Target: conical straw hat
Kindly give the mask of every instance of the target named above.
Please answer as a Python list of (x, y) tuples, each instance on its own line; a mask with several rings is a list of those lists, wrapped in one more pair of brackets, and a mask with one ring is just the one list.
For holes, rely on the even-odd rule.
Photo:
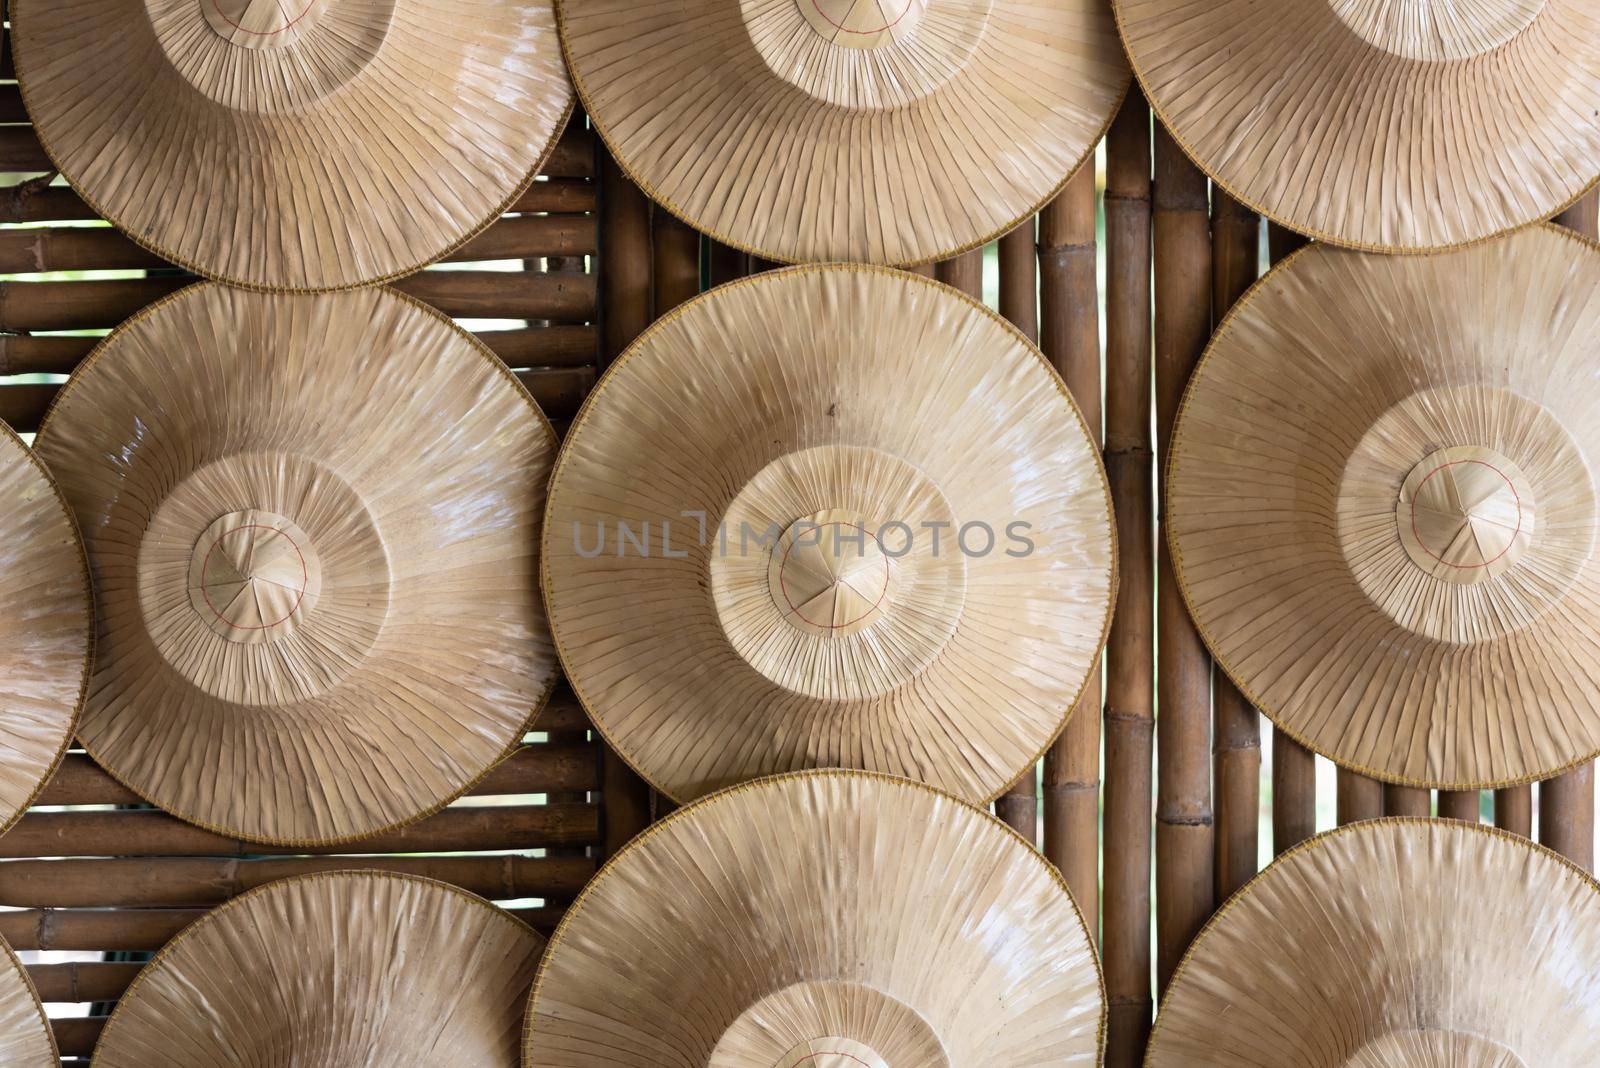
[(1348, 767), (1391, 782), (1457, 788), (1496, 786), (1548, 776), (1600, 751), (1600, 524), (1591, 459), (1600, 453), (1600, 305), (1589, 298), (1600, 283), (1600, 250), (1565, 231), (1545, 225), (1472, 248), (1422, 259), (1309, 248), (1270, 274), (1223, 324), (1195, 375), (1173, 439), (1166, 515), (1178, 578), (1206, 642), (1243, 691), (1293, 738)]
[(1098, 963), (1083, 919), (1056, 869), (994, 817), (918, 783), (856, 772), (819, 770), (770, 778), (721, 792), (674, 814), (635, 839), (587, 886), (550, 941), (529, 1006), (524, 1052), (526, 1068), (873, 1068), (1099, 1064), (1106, 1008)]
[(397, 1068), (515, 1068), (521, 1019), (544, 940), (519, 920), (489, 902), (445, 883), (387, 872), (347, 871), (295, 877), (267, 884), (227, 902), (182, 931), (144, 968), (116, 1007), (93, 1054), (99, 1068), (156, 1068), (176, 1064), (233, 1066), (237, 1068), (347, 1068), (356, 1064)]
[(0, 1063), (10, 1068), (59, 1068), (59, 1054), (45, 1009), (22, 963), (4, 939), (0, 939)]
[(374, 834), (429, 814), (463, 792), (517, 744), (557, 672), (536, 582), (538, 533), (555, 436), (530, 396), (488, 350), (435, 311), (384, 288), (317, 296), (275, 296), (200, 284), (146, 309), (112, 334), (68, 381), (40, 431), (38, 448), (56, 474), (83, 527), (99, 596), (99, 656), (78, 736), (99, 762), (142, 796), (183, 818), (229, 835), (281, 845), (328, 843)]
[(1169, 983), (1148, 1049), (1147, 1068), (1259, 1065), (1322, 1065), (1371, 1068), (1435, 1065), (1453, 1068), (1522, 1068), (1591, 1065), (1600, 1035), (1600, 885), (1565, 859), (1507, 832), (1458, 821), (1388, 820), (1354, 824), (1316, 837), (1286, 854), (1232, 898), (1196, 939)]
[(1436, 249), (1467, 243), (1551, 216), (1578, 198), (1600, 174), (1600, 32), (1600, 8), (1591, 0), (1272, 0), (1115, 0), (1117, 18), (1135, 70), (1157, 114), (1189, 155), (1235, 198), (1290, 228), (1339, 244), (1377, 251)]
[(508, 4), (445, 0), (11, 0), (17, 76), (40, 138), (58, 168), (96, 210), (162, 257), (218, 280), (264, 289), (319, 290), (343, 288), (408, 274), (456, 248), (502, 213), (537, 173), (566, 121), (573, 98), (561, 59), (550, 0)]
[(1131, 79), (1104, 0), (728, 0), (687, 4), (674, 0), (557, 0), (563, 41), (574, 82), (592, 121), (623, 168), (656, 201), (722, 242), (786, 262), (836, 260), (903, 265), (949, 256), (997, 237), (1040, 208), (1095, 149)]
[(681, 801), (757, 775), (814, 766), (859, 767), (922, 779), (971, 801), (989, 799), (1015, 780), (1060, 731), (1104, 640), (1114, 586), (1114, 549), (1108, 492), (1098, 452), (1060, 379), (1019, 333), (975, 301), (930, 280), (879, 268), (833, 266), (766, 273), (703, 295), (656, 323), (608, 372), (573, 425), (552, 479), (544, 552), (546, 599), (567, 674), (599, 731), (660, 790)]
[(0, 607), (0, 767), (0, 833), (11, 826), (25, 811), (56, 769), (72, 738), (89, 679), (94, 632), (94, 617), (87, 559), (69, 508), (47, 471), (17, 435), (0, 422)]

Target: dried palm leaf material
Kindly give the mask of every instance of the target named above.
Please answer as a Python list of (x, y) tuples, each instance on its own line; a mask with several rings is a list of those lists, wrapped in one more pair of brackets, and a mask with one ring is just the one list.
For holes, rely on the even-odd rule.
[(10, 1068), (59, 1068), (59, 1053), (46, 1011), (24, 966), (4, 939), (0, 939), (0, 1063)]
[(1447, 1065), (1453, 1068), (1521, 1068), (1590, 1065), (1600, 1034), (1600, 884), (1562, 857), (1508, 832), (1455, 821), (1391, 819), (1352, 824), (1309, 840), (1280, 858), (1225, 905), (1198, 936), (1167, 988), (1148, 1051), (1145, 1068), (1197, 1068), (1248, 1065), (1340, 1065), (1357, 1068)]
[(1132, 63), (1156, 112), (1190, 156), (1235, 198), (1285, 226), (1340, 245), (1389, 252), (1455, 247), (1549, 217), (1583, 195), (1600, 172), (1600, 3), (1590, 0), (1279, 0), (1264, 6), (1254, 0), (1115, 0), (1116, 14)]
[(724, 791), (674, 814), (636, 838), (586, 887), (550, 942), (529, 1004), (524, 1049), (525, 1068), (954, 1068), (971, 1065), (1099, 1065), (1106, 1009), (1098, 962), (1085, 923), (1059, 873), (1010, 829), (986, 813), (916, 782), (856, 772), (818, 771), (774, 777)]
[(94, 615), (88, 564), (70, 508), (44, 466), (18, 436), (0, 422), (0, 607), (0, 785), (0, 833), (11, 826), (25, 811), (55, 771), (71, 740), (89, 682), (94, 633)]
[(236, 837), (282, 845), (331, 843), (375, 834), (430, 814), (467, 789), (515, 746), (554, 682), (557, 666), (537, 587), (538, 541), (546, 481), (556, 444), (551, 428), (523, 387), (485, 347), (434, 310), (384, 288), (311, 296), (267, 295), (202, 283), (155, 304), (119, 328), (79, 368), (47, 415), (37, 441), (83, 527), (99, 599), (99, 656), (78, 736), (98, 762), (139, 794), (184, 819)]
[(682, 801), (758, 775), (816, 766), (857, 767), (918, 778), (969, 800), (989, 800), (1013, 782), (1061, 730), (1104, 641), (1115, 583), (1109, 493), (1096, 447), (1061, 380), (1019, 332), (977, 302), (933, 281), (880, 268), (832, 266), (772, 272), (736, 282), (681, 306), (646, 332), (603, 379), (571, 429), (553, 477), (544, 546), (546, 599), (568, 676), (601, 733), (660, 790)]
[(1590, 458), (1600, 455), (1600, 305), (1589, 298), (1600, 281), (1600, 249), (1566, 231), (1543, 225), (1461, 251), (1405, 259), (1312, 246), (1274, 270), (1226, 319), (1194, 376), (1174, 435), (1166, 515), (1178, 577), (1205, 640), (1243, 692), (1295, 740), (1360, 773), (1407, 785), (1470, 790), (1547, 777), (1600, 751), (1600, 522)]
[(94, 1051), (94, 1063), (105, 1068), (162, 1068), (178, 1064), (210, 1068), (348, 1068), (354, 1064), (395, 1068), (516, 1068), (522, 1015), (544, 941), (536, 932), (492, 903), (448, 884), (396, 873), (343, 871), (295, 877), (270, 883), (230, 900), (184, 929), (142, 970), (116, 1007)]
[(943, 258), (988, 242), (1035, 213), (1091, 155), (1132, 79), (1103, 0), (662, 0), (558, 0), (562, 39), (574, 81), (589, 115), (624, 169), (657, 202), (724, 243), (784, 262), (836, 260), (905, 265)]
[(458, 247), (498, 217), (534, 177), (565, 125), (574, 98), (562, 64), (551, 1), (508, 3), (497, 0), (16, 0), (10, 5), (17, 77), (40, 139), (56, 166), (95, 209), (153, 252), (207, 277), (255, 288), (302, 291), (340, 289), (407, 275)]

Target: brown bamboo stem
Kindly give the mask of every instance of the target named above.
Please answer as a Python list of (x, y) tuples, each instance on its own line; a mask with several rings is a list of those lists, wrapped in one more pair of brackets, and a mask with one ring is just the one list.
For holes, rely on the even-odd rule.
[[(1031, 218), (1000, 240), (998, 248), (999, 286), (999, 307), (1001, 314), (1036, 344), (1038, 339), (1037, 303), (1038, 291), (1037, 253), (1035, 243), (1036, 219)], [(1032, 766), (995, 801), (995, 814), (1029, 842), (1037, 845), (1039, 836), (1038, 766)], [(977, 262), (976, 278), (965, 279), (968, 284), (975, 284), (975, 289), (968, 292), (977, 299), (982, 300), (982, 257)]]
[[(63, 226), (0, 231), (0, 274), (63, 271), (146, 269), (172, 266), (115, 229), (97, 227)], [(597, 247), (594, 220), (586, 215), (507, 215), (461, 247), (442, 257), (447, 262), (521, 260), (548, 257), (581, 257), (595, 254)]]
[(570, 900), (595, 872), (594, 861), (582, 857), (532, 858), (519, 856), (383, 857), (338, 856), (251, 860), (198, 858), (13, 860), (0, 865), (0, 900), (25, 908), (95, 908), (208, 907), (275, 879), (321, 871), (348, 870), (398, 871), (451, 883), (490, 899), (547, 898)]
[[(1215, 907), (1214, 840), (1210, 761), (1211, 663), (1177, 588), (1165, 537), (1158, 539), (1158, 718), (1156, 730), (1159, 774), (1156, 819), (1157, 975), (1163, 989), (1179, 960)], [(1208, 183), (1158, 122), (1154, 134), (1153, 220), (1155, 309), (1154, 342), (1158, 464), (1165, 464), (1174, 419), (1190, 375), (1209, 337), (1212, 289)]]
[(1497, 827), (1529, 838), (1533, 837), (1533, 802), (1531, 785), (1523, 785), (1494, 791), (1494, 822)]
[[(1278, 855), (1316, 833), (1316, 784), (1314, 755), (1280, 730), (1273, 728), (1273, 806), (1274, 850)], [(1269, 252), (1272, 262), (1276, 264), (1306, 243), (1306, 238), (1271, 223), (1268, 232)]]
[[(394, 287), (428, 303), (450, 317), (467, 318), (543, 319), (556, 322), (581, 323), (594, 319), (596, 311), (596, 284), (592, 275), (533, 273), (513, 275), (497, 271), (426, 271), (395, 282)], [(181, 277), (71, 281), (0, 281), (0, 331), (14, 333), (114, 327), (148, 304), (194, 281)]]
[(1037, 218), (1033, 216), (998, 241), (999, 288), (998, 299), (1000, 313), (1036, 344), (1039, 338), (1038, 293)]
[(942, 261), (934, 265), (934, 277), (943, 282), (981, 301), (983, 297), (983, 249), (972, 250), (954, 258)]
[[(545, 369), (515, 372), (549, 418), (566, 420), (574, 416), (594, 382), (594, 370), (586, 368)], [(23, 383), (0, 386), (0, 419), (19, 432), (35, 431), (54, 397), (62, 387), (52, 383)]]
[(1106, 436), (1105, 461), (1115, 508), (1120, 558), (1120, 587), (1106, 654), (1104, 844), (1103, 957), (1109, 1007), (1106, 1061), (1107, 1068), (1136, 1068), (1141, 1062), (1151, 1023), (1151, 858), (1154, 716), (1154, 531), (1151, 405), (1151, 153), (1149, 108), (1137, 88), (1131, 90), (1108, 135), (1105, 222), (1107, 271)]
[(745, 253), (713, 239), (708, 239), (708, 261), (707, 265), (710, 284), (716, 286), (744, 277), (750, 273), (750, 257)]
[(28, 972), (42, 1001), (50, 1002), (114, 1001), (120, 997), (144, 965), (138, 963), (98, 962), (71, 962), (67, 963), (29, 965)]
[(282, 851), (207, 831), (157, 810), (117, 811), (28, 812), (0, 840), (0, 858), (195, 856), (245, 857), (281, 852), (327, 855), (358, 853), (417, 853), (525, 849), (597, 844), (601, 819), (597, 806), (571, 802), (513, 806), (448, 808), (421, 822), (347, 845), (303, 847)]
[[(574, 122), (562, 133), (541, 170), (544, 175), (563, 178), (594, 178), (596, 169), (595, 159), (597, 139), (592, 131)], [(0, 126), (0, 173), (44, 173), (54, 169), (32, 126)]]
[[(538, 743), (521, 747), (467, 792), (469, 796), (508, 795), (590, 790), (596, 788), (596, 746), (586, 743)], [(141, 799), (82, 753), (69, 753), (34, 803), (41, 806), (118, 805), (141, 803)], [(0, 849), (10, 845), (0, 838)]]
[(1314, 755), (1275, 728), (1273, 734), (1273, 847), (1275, 855), (1280, 855), (1315, 834), (1315, 806), (1316, 788)]
[[(1215, 799), (1216, 900), (1223, 901), (1257, 873), (1261, 774), (1260, 715), (1220, 668), (1213, 668), (1213, 763)], [(1213, 272), (1212, 320), (1214, 329), (1259, 275), (1260, 217), (1217, 187), (1211, 195), (1211, 229)]]
[[(1592, 871), (1594, 865), (1595, 805), (1594, 766), (1589, 762), (1541, 784), (1539, 814), (1539, 840), (1585, 869)], [(1600, 192), (1591, 190), (1554, 220), (1558, 223), (1593, 240), (1600, 235)]]
[(50, 1021), (59, 1052), (66, 1057), (78, 1056), (87, 1057), (92, 1053), (108, 1018), (104, 1016), (54, 1018)]
[(1384, 798), (1384, 815), (1391, 817), (1427, 818), (1432, 814), (1430, 792), (1425, 789), (1385, 784), (1383, 788)]
[(1439, 818), (1456, 820), (1473, 823), (1480, 823), (1481, 807), (1481, 792), (1476, 790), (1464, 790), (1458, 791), (1442, 790), (1437, 793), (1437, 814)]
[(1540, 791), (1539, 841), (1587, 871), (1594, 870), (1595, 804), (1594, 764), (1588, 763), (1542, 783)]
[(1339, 768), (1337, 774), (1337, 821), (1340, 826), (1359, 821), (1379, 818), (1384, 815), (1384, 793), (1383, 784), (1377, 780)]
[[(599, 222), (600, 250), (597, 273), (602, 315), (598, 365), (603, 372), (650, 323), (653, 300), (650, 204), (638, 187), (623, 173), (602, 144), (598, 151)], [(601, 857), (610, 857), (650, 823), (650, 791), (647, 784), (608, 746), (602, 746), (599, 771), (604, 823)]]
[[(1042, 350), (1057, 369), (1080, 407), (1097, 446), (1103, 444), (1096, 231), (1096, 177), (1093, 162), (1086, 163), (1039, 215), (1038, 254), (1040, 277), (1040, 341)], [(1042, 845), (1046, 856), (1062, 871), (1094, 936), (1098, 938), (1100, 903), (1099, 860), (1099, 807), (1102, 692), (1098, 659), (1064, 732), (1046, 752), (1042, 772)]]
[(657, 318), (700, 293), (700, 234), (666, 210), (656, 207), (652, 213), (653, 297), (653, 313)]

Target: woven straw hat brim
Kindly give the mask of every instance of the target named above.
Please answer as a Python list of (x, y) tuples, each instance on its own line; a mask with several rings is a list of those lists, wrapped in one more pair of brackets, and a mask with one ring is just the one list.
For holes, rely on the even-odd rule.
[(94, 1062), (107, 1068), (153, 1068), (175, 1064), (235, 1066), (239, 1068), (344, 1068), (356, 1064), (447, 1068), (516, 1068), (523, 1008), (545, 940), (519, 920), (489, 902), (448, 884), (389, 872), (342, 871), (294, 877), (267, 884), (219, 906), (178, 934), (139, 974), (109, 1019), (94, 1052)]
[[(932, 0), (842, 3), (837, 0), (724, 0), (688, 5), (670, 0), (558, 0), (562, 39), (575, 85), (591, 119), (626, 172), (657, 202), (723, 243), (781, 262), (843, 261), (907, 266), (953, 255), (998, 237), (1041, 208), (1092, 153), (1132, 80), (1109, 10), (1097, 0), (994, 1)], [(829, 24), (868, 17), (892, 27), (861, 48), (862, 34)]]
[(0, 605), (9, 606), (0, 619), (0, 746), (6, 757), (0, 761), (0, 832), (10, 827), (25, 811), (50, 778), (70, 743), (89, 682), (94, 636), (94, 613), (87, 560), (71, 511), (48, 472), (16, 434), (0, 422)]
[(553, 684), (557, 667), (537, 587), (539, 527), (556, 438), (534, 401), (490, 351), (437, 312), (385, 288), (316, 296), (272, 296), (202, 283), (150, 307), (114, 332), (74, 374), (47, 415), (37, 443), (84, 528), (99, 599), (100, 653), (78, 735), (96, 760), (142, 796), (184, 819), (231, 836), (283, 845), (332, 843), (372, 835), (428, 815), (467, 789), (515, 746)]
[(1600, 175), (1600, 125), (1591, 120), (1600, 107), (1600, 9), (1589, 0), (1513, 0), (1503, 3), (1416, 4), (1374, 0), (1278, 0), (1267, 18), (1253, 0), (1115, 0), (1116, 14), (1133, 66), (1157, 115), (1196, 163), (1237, 199), (1286, 227), (1344, 246), (1391, 253), (1458, 247), (1553, 216), (1588, 190)]
[[(1097, 449), (1061, 380), (1025, 338), (982, 305), (937, 282), (878, 267), (795, 267), (733, 283), (681, 306), (647, 331), (601, 380), (567, 435), (552, 481), (543, 555), (545, 596), (567, 675), (599, 731), (660, 790), (681, 801), (760, 775), (808, 767), (858, 767), (922, 779), (969, 800), (984, 800), (1004, 791), (1062, 729), (1104, 641), (1115, 583), (1115, 547), (1107, 485)], [(810, 560), (796, 529), (837, 529), (844, 571), (837, 582), (816, 578), (835, 563)]]
[(806, 1066), (909, 1065), (943, 1068), (980, 1064), (1099, 1064), (1106, 1010), (1098, 962), (1084, 921), (1058, 872), (1011, 830), (986, 813), (918, 783), (860, 772), (814, 771), (769, 778), (723, 791), (675, 813), (636, 838), (589, 883), (550, 941), (529, 1004), (524, 1052), (527, 1068)]
[(13, 0), (11, 13), (18, 80), (42, 142), (58, 169), (94, 208), (147, 248), (206, 277), (264, 290), (315, 291), (348, 288), (407, 275), (460, 246), (500, 215), (534, 178), (565, 124), (573, 102), (549, 1), (490, 5), (461, 0), (296, 0), (304, 15), (276, 34), (225, 38), (242, 0), (158, 0), (132, 5), (119, 0)]
[(1311, 839), (1282, 856), (1224, 905), (1195, 940), (1167, 987), (1148, 1051), (1146, 1068), (1201, 1068), (1244, 1065), (1345, 1065), (1351, 1068), (1396, 1068), (1421, 1064), (1484, 1068), (1589, 1064), (1600, 1037), (1600, 884), (1567, 860), (1509, 832), (1455, 821), (1390, 819), (1353, 824)]
[[(1600, 453), (1600, 384), (1592, 373), (1600, 352), (1600, 307), (1587, 297), (1600, 282), (1600, 249), (1566, 231), (1543, 225), (1452, 254), (1398, 258), (1312, 246), (1268, 274), (1222, 325), (1193, 378), (1174, 433), (1168, 483), (1168, 529), (1179, 581), (1205, 641), (1244, 693), (1291, 737), (1347, 767), (1392, 782), (1461, 790), (1506, 785), (1548, 777), (1600, 751), (1600, 569), (1595, 481), (1586, 459)], [(1441, 511), (1408, 495), (1422, 485), (1448, 490), (1460, 470), (1485, 480), (1478, 500)]]
[(23, 964), (5, 940), (0, 938), (0, 1064), (16, 1068), (58, 1068), (60, 1056), (45, 1008)]

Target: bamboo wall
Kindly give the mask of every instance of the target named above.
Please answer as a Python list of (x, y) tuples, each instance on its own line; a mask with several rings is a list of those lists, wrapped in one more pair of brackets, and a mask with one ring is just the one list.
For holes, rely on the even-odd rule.
[[(1157, 474), (1181, 392), (1217, 321), (1256, 278), (1263, 221), (1215, 191), (1161, 130), (1135, 88), (1107, 138), (1103, 202), (1088, 167), (1038, 217), (998, 243), (998, 308), (1046, 352), (1102, 437), (1117, 513), (1122, 583), (1104, 666), (1104, 702), (1092, 690), (1040, 768), (999, 799), (997, 813), (1059, 864), (1101, 939), (1110, 1003), (1109, 1065), (1139, 1065), (1158, 986), (1219, 902), (1257, 871), (1263, 742), (1272, 730), (1214, 668), (1185, 612), (1158, 536)], [(271, 856), (147, 809), (81, 753), (72, 753), (33, 809), (0, 843), (1, 933), (17, 950), (153, 951), (206, 908), (274, 877), (318, 869), (379, 866), (439, 877), (504, 903), (547, 931), (601, 860), (668, 807), (589, 732), (581, 710), (563, 688), (536, 725), (539, 732), (468, 797), (418, 825), (352, 846), (361, 855)], [(577, 117), (538, 181), (510, 212), (439, 268), (404, 279), (397, 286), (459, 319), (502, 321), (481, 331), (563, 431), (598, 374), (653, 318), (711, 285), (773, 266), (712, 242), (647, 203)], [(0, 172), (13, 176), (0, 200), (0, 274), (23, 276), (0, 282), (0, 416), (21, 432), (33, 431), (59, 383), (106, 328), (190, 280), (103, 225), (72, 192), (48, 183), (48, 164), (27, 122), (7, 61), (0, 65)], [(1312, 756), (1282, 737), (1272, 737), (1272, 850), (1281, 851), (1316, 830), (1317, 787)], [(1592, 867), (1592, 771), (1585, 768), (1541, 788), (1538, 817), (1545, 842)], [(46, 1001), (106, 1005), (130, 983), (138, 963), (99, 961), (29, 966)], [(1337, 820), (1430, 811), (1428, 795), (1339, 774)], [(56, 1021), (65, 1063), (86, 1063), (104, 1014)], [(1499, 824), (1529, 834), (1536, 809), (1531, 790), (1498, 791), (1492, 808)], [(985, 261), (981, 250), (931, 268), (940, 279), (981, 297)], [(1480, 797), (1443, 793), (1439, 813), (1477, 819)], [(1593, 197), (1563, 218), (1593, 234)], [(1273, 257), (1293, 249), (1294, 236), (1271, 228)], [(121, 272), (81, 281), (51, 277), (61, 271)]]
[[(0, 934), (18, 951), (65, 951), (88, 958), (153, 951), (206, 909), (273, 878), (317, 870), (382, 867), (442, 879), (504, 904), (546, 934), (594, 870), (607, 842), (633, 821), (616, 763), (602, 754), (574, 697), (561, 687), (523, 746), (461, 801), (410, 827), (315, 855), (269, 856), (250, 844), (201, 830), (146, 806), (80, 752), (71, 753), (35, 805), (0, 842)], [(501, 220), (450, 258), (449, 269), (430, 269), (398, 282), (397, 287), (480, 329), (478, 334), (518, 374), (561, 432), (594, 382), (602, 357), (627, 320), (621, 314), (600, 325), (597, 262), (600, 187), (594, 140), (580, 117), (566, 133), (537, 181)], [(49, 164), (27, 121), (6, 51), (0, 71), (0, 257), (0, 347), (0, 416), (23, 434), (34, 430), (60, 383), (103, 333), (152, 300), (194, 281), (105, 225), (68, 188), (49, 184)], [(53, 1020), (65, 1064), (85, 1064), (112, 1004), (141, 966), (121, 959), (28, 965), (44, 1000), (99, 1012)], [(627, 307), (627, 269), (611, 274), (608, 295), (620, 309)], [(618, 825), (607, 828), (599, 799), (603, 785)], [(626, 237), (610, 226), (607, 238), (626, 251)], [(63, 279), (57, 272), (94, 272), (87, 278)]]

